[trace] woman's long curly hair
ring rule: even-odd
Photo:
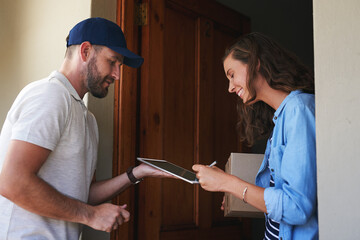
[[[268,37],[262,34],[254,32],[243,36],[236,41],[233,45],[226,49],[223,61],[230,55],[233,59],[238,60],[248,65],[247,88],[249,92],[250,98],[244,103],[239,99],[237,108],[239,117],[238,128],[241,142],[245,142],[251,147],[256,140],[268,137],[272,130],[274,125],[272,120],[275,110],[265,103],[261,101],[252,104],[248,104],[257,98],[253,83],[256,76],[259,72],[264,77],[271,88],[284,91],[288,93],[294,90],[300,89],[308,93],[314,93],[314,81],[313,72],[303,64],[299,60],[294,54],[284,49],[277,43]]]

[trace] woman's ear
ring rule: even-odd
[[[80,46],[79,49],[80,53],[80,57],[83,62],[86,62],[89,58],[91,52],[92,46],[90,42],[86,41],[87,42],[83,42]]]
[[[256,68],[257,73],[258,72],[260,68],[260,60],[258,59],[257,67]]]

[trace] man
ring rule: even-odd
[[[104,202],[112,198],[132,184],[147,176],[169,176],[146,165],[131,168],[125,173],[109,180],[98,182],[92,182],[96,164],[98,141],[98,130],[95,118],[87,109],[82,99],[87,92],[99,98],[106,97],[110,84],[119,79],[121,64],[133,67],[140,67],[144,59],[128,50],[122,30],[117,24],[101,18],[90,18],[79,23],[71,30],[67,39],[67,49],[65,58],[59,71],[55,71],[45,79],[31,83],[23,89],[16,99],[8,114],[3,127],[0,138],[0,239],[78,239],[81,231],[81,225],[85,224],[95,229],[110,232],[129,219],[129,212],[125,209],[127,205],[119,206]]]

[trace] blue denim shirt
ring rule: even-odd
[[[299,89],[290,93],[283,101],[274,114],[273,121],[275,125],[273,131],[271,145],[269,139],[265,152],[265,156],[256,178],[256,185],[265,188],[264,199],[268,214],[267,217],[280,222],[279,239],[318,239],[317,189],[316,166],[316,148],[315,125],[315,98],[313,94],[302,93]],[[269,187],[270,175],[272,175],[275,182],[275,187]]]

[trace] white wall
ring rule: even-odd
[[[18,93],[25,85],[35,80],[48,76],[50,72],[59,68],[63,59],[66,47],[65,39],[72,26],[81,19],[90,17],[91,0],[80,0],[76,1],[66,0],[59,1],[51,0],[27,0],[23,1],[17,0],[0,0],[0,50],[1,54],[0,61],[0,82],[1,86],[0,105],[0,128],[3,125],[7,112]]]
[[[359,97],[360,83],[359,79],[360,73],[360,1],[356,0],[339,1],[335,0],[314,0],[313,4],[314,12],[314,35],[316,102],[317,152],[318,176],[318,191],[320,234],[320,239],[360,239],[360,222],[359,209],[360,189],[359,185],[360,167],[360,102]]]

